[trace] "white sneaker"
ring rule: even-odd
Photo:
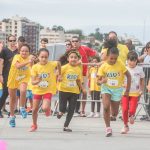
[[[129,127],[128,126],[124,126],[121,131],[121,134],[127,134],[129,131]]]
[[[74,113],[73,117],[79,117],[81,115],[78,113]]]
[[[94,116],[94,118],[100,118],[100,113],[98,111]]]
[[[94,112],[92,112],[86,117],[89,118],[95,117],[94,116]]]

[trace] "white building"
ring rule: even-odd
[[[4,42],[2,43],[6,44],[6,32],[4,32],[0,31],[0,42]]]
[[[49,43],[60,43],[65,42],[65,38],[64,31],[55,31],[48,28],[45,28],[41,30],[40,33],[40,42],[41,40],[41,39],[46,38],[48,39]]]
[[[20,17],[17,15],[11,18],[5,19],[3,19],[0,23],[0,31],[5,32],[6,32],[6,37],[8,37],[10,35],[14,35],[18,38],[20,36],[24,36],[26,40],[26,41],[30,46],[33,51],[37,50],[39,45],[39,37],[40,25],[37,23],[33,22],[28,19],[24,17]]]
[[[77,34],[68,33],[64,33],[64,31],[56,31],[52,30],[49,28],[45,28],[41,30],[40,33],[40,42],[41,40],[41,39],[46,38],[47,38],[49,43],[64,43],[66,39],[67,40],[71,40],[73,36],[75,36],[79,37],[79,35]]]

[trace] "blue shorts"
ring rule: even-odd
[[[33,95],[31,90],[27,90],[26,94],[26,98],[30,100],[34,99],[33,98]]]
[[[2,95],[3,91],[4,90],[0,89],[0,98]]]
[[[20,90],[17,90],[16,95],[18,97],[20,97]]]
[[[119,102],[121,99],[123,91],[123,88],[122,87],[118,88],[111,88],[105,85],[102,85],[101,88],[101,94],[110,94],[111,96],[111,100],[114,101]]]

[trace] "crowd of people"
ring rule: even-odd
[[[132,125],[134,122],[134,118],[140,97],[143,93],[145,101],[149,100],[148,93],[150,90],[150,82],[149,78],[150,74],[150,67],[142,67],[138,65],[139,62],[150,66],[150,42],[147,42],[144,53],[140,56],[133,50],[130,45],[132,40],[128,40],[128,46],[119,43],[116,32],[111,31],[105,40],[103,49],[100,53],[86,46],[82,46],[79,37],[75,36],[70,40],[66,40],[66,50],[65,54],[55,61],[49,61],[50,51],[47,49],[48,39],[45,38],[41,40],[41,48],[35,53],[31,52],[30,47],[23,37],[19,37],[17,42],[16,36],[10,35],[7,40],[7,47],[0,46],[0,81],[1,85],[0,96],[0,118],[3,118],[2,109],[5,108],[6,100],[9,95],[9,123],[10,127],[16,127],[16,118],[15,114],[18,109],[18,102],[19,104],[19,112],[22,118],[27,118],[28,114],[26,108],[27,100],[29,100],[32,113],[32,124],[29,131],[34,133],[38,128],[38,112],[40,106],[47,117],[51,115],[51,102],[53,95],[59,93],[59,110],[57,113],[57,118],[59,119],[66,113],[67,113],[65,122],[63,127],[63,131],[68,132],[73,132],[69,127],[70,122],[73,116],[100,118],[101,102],[103,105],[103,113],[106,130],[106,136],[108,137],[112,135],[112,129],[109,121],[115,121],[118,114],[120,103],[122,107],[122,117],[124,125],[121,131],[122,134],[127,134],[129,131],[129,121]],[[86,102],[88,91],[91,96],[91,111],[88,116],[85,112]],[[150,116],[150,103],[146,108]],[[95,108],[97,103],[97,111]],[[100,100],[102,96],[102,103]],[[79,102],[78,99],[82,99]],[[144,117],[144,119],[149,116]]]

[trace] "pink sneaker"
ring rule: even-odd
[[[37,129],[37,125],[32,125],[29,131],[30,132],[35,132]]]
[[[134,124],[134,116],[130,116],[129,119],[130,124]]]
[[[124,126],[121,131],[121,134],[127,134],[129,130],[129,127],[128,126]]]
[[[106,130],[106,137],[108,137],[112,136],[112,131],[111,127],[107,127]]]

